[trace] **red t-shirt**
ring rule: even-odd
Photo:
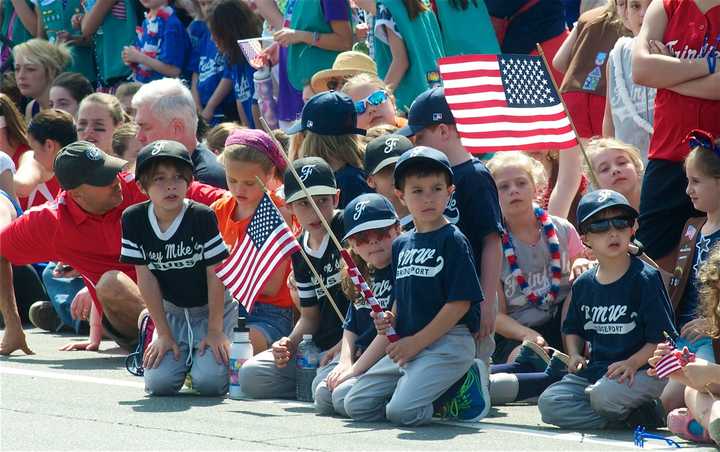
[[[691,151],[683,140],[692,129],[699,128],[710,132],[716,135],[720,134],[720,101],[708,100],[684,96],[665,89],[658,89],[655,102],[654,119],[654,133],[651,140],[649,152],[649,158],[681,162]],[[720,5],[713,7],[703,15],[693,0],[663,0],[664,6],[668,21],[663,40],[664,44],[680,59],[706,58],[710,46],[716,49],[720,42]]]
[[[49,261],[61,261],[74,267],[83,277],[97,308],[102,311],[95,294],[94,286],[105,272],[112,270],[121,271],[136,281],[135,266],[119,262],[122,235],[121,218],[123,211],[128,207],[137,203],[146,201],[147,197],[141,192],[131,173],[120,173],[119,177],[123,196],[121,204],[103,215],[92,215],[83,210],[67,192],[62,191],[54,201],[30,209],[0,232],[0,254],[16,265],[21,265]],[[188,188],[187,198],[209,205],[223,195],[226,191],[194,182]]]
[[[26,210],[32,207],[41,205],[49,201],[53,201],[61,189],[55,177],[40,184],[32,191],[28,197],[18,197],[18,201],[22,209]],[[16,168],[19,168],[21,156],[31,149],[27,146],[22,144],[16,148],[15,153],[12,158]]]

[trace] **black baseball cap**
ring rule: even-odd
[[[335,177],[331,167],[324,159],[317,157],[308,157],[293,161],[293,167],[299,176],[311,196],[322,195],[334,195],[338,192]],[[285,171],[284,178],[284,190],[286,203],[294,202],[306,197],[306,196],[289,168]]]
[[[320,135],[327,135],[332,136],[352,134],[366,135],[366,131],[357,127],[357,114],[354,103],[351,97],[343,93],[335,91],[327,91],[315,95],[304,105],[301,116],[301,120],[297,122],[286,131],[287,134],[293,134],[307,130]]]
[[[382,195],[374,193],[366,193],[355,198],[345,207],[343,217],[345,234],[342,240],[345,240],[353,235],[364,231],[383,228],[391,226],[399,221],[395,210],[392,204],[387,198]]]
[[[602,211],[612,208],[619,208],[625,210],[630,218],[634,219],[638,217],[638,213],[636,209],[632,207],[627,199],[621,194],[615,191],[606,189],[601,189],[585,194],[581,199],[578,204],[576,217],[580,226]]]
[[[393,134],[387,134],[374,139],[367,144],[364,157],[364,166],[368,175],[374,175],[386,167],[397,162],[397,161],[404,152],[410,149],[415,145],[407,138],[401,135]]]
[[[169,140],[157,140],[148,144],[139,151],[136,159],[135,178],[139,179],[141,174],[148,166],[151,161],[159,158],[174,159],[187,165],[192,169],[193,165],[190,155],[186,147],[182,144],[178,142]]]
[[[110,185],[127,164],[129,162],[107,154],[92,143],[85,141],[76,141],[60,149],[54,160],[54,173],[61,187],[66,190],[74,189],[84,184],[101,187]]]
[[[449,107],[444,94],[444,88],[440,87],[434,87],[418,95],[411,105],[408,117],[408,124],[397,131],[398,134],[409,137],[428,127],[439,124],[455,124],[455,119]]]
[[[449,175],[452,182],[453,172],[450,163],[446,155],[437,149],[425,146],[417,146],[401,155],[395,166],[394,175],[394,183],[396,188],[401,188],[399,183],[402,179],[405,171],[413,165],[422,162],[427,165],[436,167],[446,172]]]

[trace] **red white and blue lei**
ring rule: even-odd
[[[551,305],[557,300],[560,290],[560,286],[562,275],[561,256],[559,240],[554,226],[547,211],[534,204],[534,214],[538,222],[542,227],[550,253],[550,273],[551,277],[549,290],[545,295],[540,295],[530,289],[529,285],[518,264],[517,258],[509,232],[506,230],[502,237],[502,243],[503,251],[509,265],[512,274],[521,290],[530,304],[537,306],[541,306],[546,304]]]

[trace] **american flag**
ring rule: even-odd
[[[688,347],[684,347],[681,351],[676,349],[664,356],[656,363],[655,368],[658,378],[664,378],[685,366],[686,364],[695,360],[695,354],[689,351]]]
[[[477,154],[514,150],[536,151],[566,149],[577,145],[577,140],[558,94],[542,59],[538,56],[506,54],[496,55],[478,55],[447,57],[439,60],[439,67],[443,81],[445,95],[456,122],[456,126],[463,145],[472,153]]]
[[[217,275],[234,298],[240,302],[245,308],[250,313],[257,296],[266,281],[282,260],[300,249],[298,242],[267,194],[262,199],[255,212],[248,226],[244,239],[235,244],[228,258],[215,268]]]
[[[262,68],[264,64],[262,60],[259,56],[263,49],[262,46],[261,41],[269,39],[266,38],[252,38],[248,39],[236,40],[239,46],[249,64],[256,69]]]

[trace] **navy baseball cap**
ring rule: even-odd
[[[297,122],[285,132],[290,135],[307,130],[320,135],[327,135],[331,136],[353,134],[365,135],[367,131],[357,128],[357,114],[354,103],[351,97],[343,93],[335,91],[327,91],[315,95],[304,105],[301,116],[301,120]]]
[[[108,186],[115,180],[119,172],[123,170],[128,162],[104,152],[92,143],[85,141],[76,141],[60,149],[54,161],[54,173],[61,187],[65,190],[73,189],[85,184],[100,187]]]
[[[412,142],[407,138],[403,136],[395,134],[387,134],[374,139],[367,144],[364,157],[364,167],[368,175],[373,175],[390,165],[396,163],[402,154],[414,146]]]
[[[397,131],[398,134],[409,137],[428,127],[439,124],[455,124],[455,119],[449,107],[444,94],[444,88],[440,87],[434,87],[420,94],[413,102],[410,109],[408,117],[408,124]]]
[[[638,213],[636,209],[632,207],[626,198],[621,194],[615,191],[606,189],[601,189],[585,194],[581,199],[578,204],[576,217],[580,226],[597,214],[605,210],[612,208],[620,208],[626,211],[632,219],[638,218]]]
[[[308,157],[293,161],[293,167],[299,176],[311,196],[322,195],[334,195],[338,192],[335,177],[331,167],[324,159],[317,157]],[[304,192],[291,172],[289,168],[285,171],[284,178],[284,190],[286,203],[290,203],[306,197]]]
[[[343,218],[345,233],[343,240],[347,239],[353,235],[364,231],[388,227],[398,223],[397,214],[391,202],[385,197],[379,194],[373,193],[366,193],[355,198],[345,207]]]
[[[188,166],[192,169],[193,165],[189,152],[184,145],[178,142],[170,140],[157,140],[148,144],[139,151],[136,159],[135,178],[139,179],[142,173],[152,161],[160,158],[173,159],[178,161]]]
[[[402,154],[396,164],[394,172],[394,183],[396,188],[400,188],[399,182],[402,180],[404,173],[411,165],[422,162],[430,166],[434,166],[446,172],[449,175],[452,182],[453,172],[449,160],[445,154],[433,148],[425,146],[417,146]]]

